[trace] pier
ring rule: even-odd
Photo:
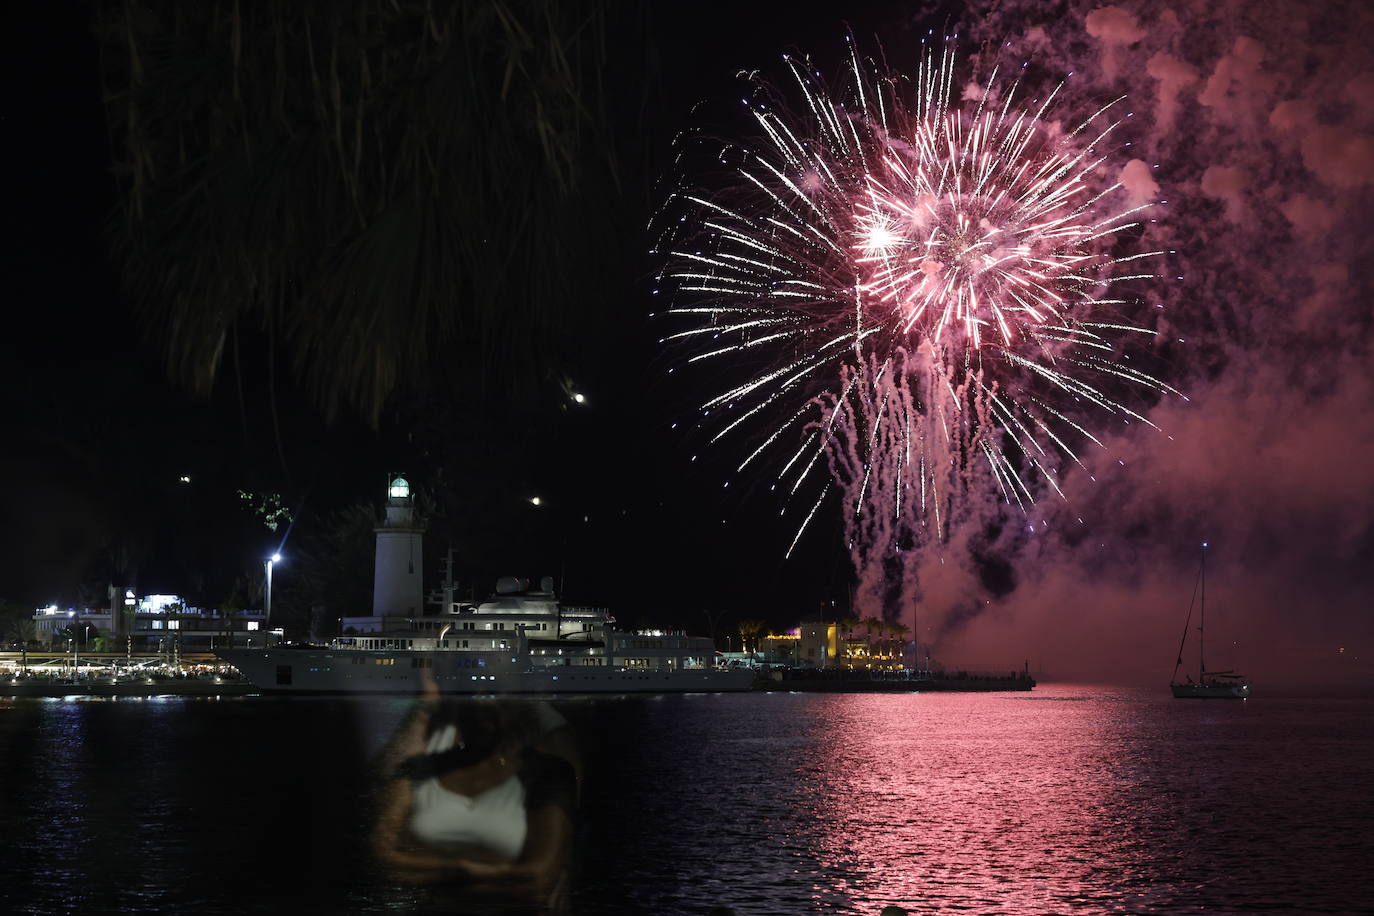
[[[255,688],[213,654],[204,652],[180,653],[173,659],[168,653],[94,653],[74,657],[71,652],[33,651],[25,652],[0,652],[0,697],[62,697],[67,696],[128,697],[172,695],[185,696],[210,696],[239,695],[256,692]]]

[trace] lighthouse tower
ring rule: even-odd
[[[410,484],[402,474],[389,475],[385,518],[381,526],[376,528],[373,615],[378,617],[389,616],[414,617],[423,613],[423,528],[417,516]]]

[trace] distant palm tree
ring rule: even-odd
[[[876,635],[876,640],[873,640],[871,654],[876,657],[880,657],[886,654],[886,636],[888,624],[880,618],[874,618],[870,625],[870,637]]]
[[[901,660],[905,661],[905,646],[907,638],[911,631],[911,627],[901,622],[892,622],[889,627],[891,633],[894,638],[894,641],[900,649],[895,652]]]
[[[765,626],[764,622],[759,620],[741,620],[738,624],[738,631],[741,638],[742,651],[748,652],[757,651],[757,641]]]
[[[20,618],[14,621],[10,628],[8,638],[19,643],[21,651],[21,670],[27,672],[27,650],[29,643],[36,638],[36,623],[31,619]]]

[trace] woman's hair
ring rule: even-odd
[[[427,735],[428,739],[451,725],[456,731],[456,739],[451,747],[413,756],[402,763],[399,772],[405,777],[418,781],[440,775],[451,770],[471,766],[495,754],[498,750],[519,748],[529,745],[537,738],[537,724],[526,704],[499,700],[446,698],[440,702],[431,716]]]

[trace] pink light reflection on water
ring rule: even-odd
[[[1094,865],[1084,842],[1107,831],[1099,816],[1123,761],[1100,750],[1111,745],[1111,723],[1100,719],[1100,707],[1077,703],[1048,718],[1025,695],[949,694],[870,695],[857,705],[849,696],[828,696],[816,713],[831,724],[837,739],[828,763],[811,774],[827,809],[814,826],[820,835],[818,860],[831,879],[815,884],[816,895],[925,907],[945,903],[967,906],[1051,911],[1068,897],[1082,896],[1094,882],[1085,880]]]
[[[795,696],[807,705],[813,726],[806,734],[823,753],[793,762],[793,777],[811,790],[813,816],[796,821],[785,841],[801,859],[810,859],[811,896],[818,909],[874,909],[893,902],[916,910],[952,908],[1028,913],[1061,912],[1069,908],[1151,909],[1179,905],[1181,886],[1169,877],[1192,844],[1158,753],[1159,735],[1135,699],[1095,688],[1059,687],[1028,694],[943,694]]]

